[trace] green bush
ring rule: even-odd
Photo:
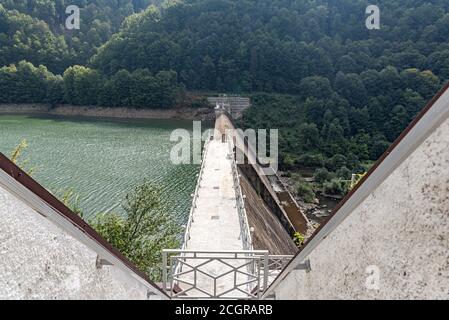
[[[304,167],[311,167],[309,168],[318,167],[322,167],[324,162],[323,155],[321,154],[304,154],[299,157],[297,161],[298,164]]]
[[[295,244],[297,247],[302,247],[300,246],[304,245],[305,237],[302,233],[298,232],[296,232],[293,237],[293,240]]]
[[[287,153],[283,154],[281,154],[281,160],[282,168],[288,170],[290,170],[294,168],[297,161],[297,157],[291,154]]]
[[[47,102],[54,103],[59,103],[62,99],[62,78],[53,74],[47,70],[47,68],[41,65],[37,67],[26,61],[21,61],[16,65],[5,66],[0,68],[0,103],[43,103]]]
[[[342,179],[347,180],[351,179],[352,172],[345,166],[342,166],[336,173],[337,177]],[[332,179],[327,179],[330,180]]]
[[[307,182],[301,181],[296,183],[296,191],[298,196],[302,198],[306,203],[311,203],[313,202],[315,198],[315,194],[313,190],[310,185]]]
[[[340,168],[345,165],[347,160],[346,157],[340,154],[337,154],[333,156],[333,157],[326,160],[326,166],[329,170],[334,171],[338,170]]]
[[[344,181],[340,179],[332,179],[332,180],[323,184],[323,190],[325,194],[332,195],[338,195],[338,196],[346,194],[347,190],[347,183]]]
[[[289,171],[283,173],[283,177],[291,178],[292,177],[292,173]]]
[[[319,168],[315,170],[314,177],[315,181],[319,183],[323,183],[332,179],[333,177],[334,179],[334,175],[331,173],[325,168]]]
[[[94,229],[123,254],[133,262],[140,269],[148,274],[152,280],[159,281],[161,277],[160,267],[162,262],[162,257],[161,250],[166,249],[175,248],[179,246],[179,235],[181,231],[174,221],[169,212],[161,208],[160,203],[160,192],[151,184],[146,182],[135,188],[131,193],[127,195],[123,207],[126,213],[125,215],[113,214],[109,213],[107,214],[99,215],[91,222]]]

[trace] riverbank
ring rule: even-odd
[[[210,108],[184,108],[162,109],[142,109],[119,107],[115,108],[111,108],[91,106],[81,106],[63,105],[55,107],[44,104],[0,104],[0,114],[37,114],[46,115],[69,116],[79,116],[92,117],[109,118],[132,119],[161,119],[194,120],[212,120],[214,117],[214,110]]]
[[[288,190],[294,197],[300,208],[304,213],[312,224],[317,227],[325,221],[326,221],[328,217],[341,200],[331,196],[325,195],[321,193],[316,193],[315,200],[311,203],[306,203],[302,198],[297,195],[296,188],[296,181],[280,172],[279,176],[284,185]]]

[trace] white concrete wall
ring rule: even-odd
[[[326,238],[309,255],[312,270],[309,274],[304,271],[294,271],[287,276],[275,290],[276,299],[449,299],[449,120],[447,120],[435,131],[366,199]],[[365,284],[369,276],[366,269],[376,265],[379,271],[379,289],[369,289]]]
[[[39,214],[0,186],[0,299],[147,299],[148,287],[135,277],[133,273],[122,270],[115,266],[104,266],[100,269],[96,268],[97,253]]]

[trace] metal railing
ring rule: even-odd
[[[267,263],[268,263],[268,267],[263,270],[267,270],[268,274],[268,280],[271,285],[271,281],[272,282],[294,257],[293,255],[269,255]]]
[[[263,271],[263,267],[268,268],[268,251],[237,251],[233,252],[229,251],[209,251],[163,250],[163,282],[164,288],[169,296],[174,299],[260,299],[262,291],[257,288],[267,288],[268,284],[268,270]],[[177,265],[182,265],[182,268],[178,268]]]
[[[240,237],[243,243],[245,250],[253,250],[252,238],[249,225],[246,211],[245,206],[244,198],[241,187],[240,182],[240,177],[237,166],[234,153],[234,149],[233,140],[232,136],[228,134],[227,138],[229,149],[229,155],[231,158],[231,164],[233,177],[234,187],[236,195],[236,204],[239,217],[240,227]]]
[[[202,181],[205,164],[205,158],[209,147],[210,141],[210,137],[209,137],[204,144],[202,158],[201,167],[199,172],[195,190],[193,194],[191,209],[190,209],[188,221],[185,230],[184,239],[182,247],[183,251],[187,249],[187,243],[190,239],[190,232],[191,226],[194,220],[194,210],[195,210],[199,192],[199,190],[201,187],[201,181]]]
[[[237,251],[203,251],[181,250],[163,250],[163,289],[173,299],[260,299],[264,292],[278,274],[292,258],[292,256],[270,256],[267,250]]]

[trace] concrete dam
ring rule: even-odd
[[[164,279],[164,286],[173,298],[254,298],[268,286],[280,270],[298,250],[293,241],[293,234],[297,231],[305,234],[308,222],[297,206],[295,212],[289,208],[290,216],[285,208],[292,203],[281,203],[278,193],[289,194],[285,189],[276,192],[270,180],[261,171],[257,161],[247,161],[256,155],[250,154],[250,148],[244,148],[246,162],[242,165],[237,163],[235,154],[237,146],[245,146],[245,137],[231,134],[236,129],[231,113],[224,107],[218,106],[216,110],[215,128],[204,143],[202,163],[195,192],[193,196],[192,206],[187,226],[182,250],[165,250],[164,255],[164,265],[168,263]],[[294,224],[290,219],[295,215]],[[243,139],[239,145],[237,139]]]

